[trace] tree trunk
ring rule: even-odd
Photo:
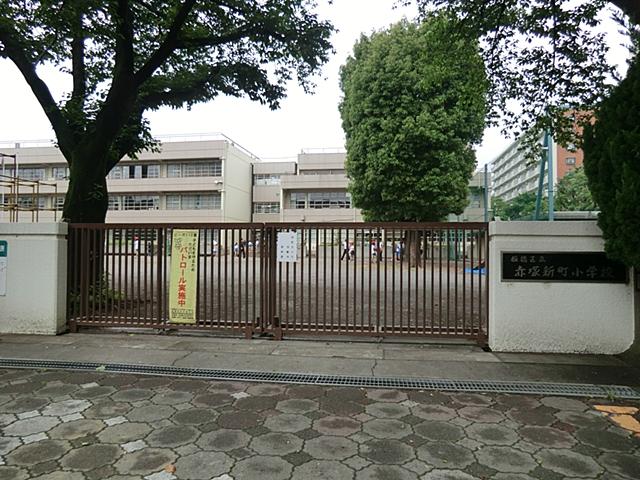
[[[70,182],[63,209],[63,220],[70,223],[104,223],[108,207],[108,195],[106,181],[106,154],[98,155],[93,155],[81,150],[73,152],[70,167]]]
[[[421,242],[420,233],[415,230],[410,230],[406,232],[407,243],[406,248],[408,253],[409,261],[409,266],[419,268],[421,265],[421,251],[420,246]]]

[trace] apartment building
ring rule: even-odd
[[[537,191],[540,168],[539,161],[532,161],[521,148],[521,141],[517,140],[507,147],[492,163],[493,195],[498,198],[508,201],[523,193]],[[553,169],[553,179],[554,185],[569,172],[583,164],[583,152],[579,149],[566,149],[551,139],[551,154]],[[548,180],[548,173],[545,173],[544,182],[544,191],[547,192]],[[544,140],[541,135],[540,142]]]
[[[154,222],[184,223],[189,222],[251,222],[251,180],[252,164],[259,159],[223,135],[216,135],[209,138],[195,140],[173,137],[164,139],[159,152],[144,151],[135,159],[125,158],[108,173],[109,206],[106,221],[110,223]],[[6,159],[16,155],[17,169],[12,162],[5,162],[4,181],[0,182],[5,208],[0,214],[0,221],[10,221],[10,215],[17,215],[19,221],[31,221],[37,209],[38,221],[52,221],[60,218],[68,181],[69,170],[61,153],[55,147],[29,143],[0,149]],[[7,179],[16,175],[21,179],[19,190]],[[10,205],[19,206],[12,211]]]
[[[481,222],[488,221],[491,208],[491,196],[485,193],[491,186],[491,173],[486,170],[482,169],[474,173],[469,183],[469,193],[467,206],[461,215],[449,215],[447,220],[451,222]]]

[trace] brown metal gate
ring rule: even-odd
[[[398,335],[467,338],[485,342],[488,328],[488,236],[486,223],[331,223],[327,224],[279,223],[275,224],[211,224],[151,225],[111,224],[71,225],[69,236],[69,299],[68,316],[71,330],[83,326],[130,327],[212,330],[226,330],[249,337],[256,333],[272,333],[278,339],[285,335],[314,334],[335,334],[381,336]],[[167,294],[169,282],[170,243],[172,228],[200,230],[197,322],[191,325],[169,323]],[[278,232],[295,232],[297,256],[296,262],[279,262],[275,252]]]

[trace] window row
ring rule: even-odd
[[[279,202],[256,202],[253,206],[253,213],[263,213],[267,214],[278,213],[280,212],[280,206]]]
[[[281,178],[280,174],[254,174],[254,185],[281,185]]]
[[[218,192],[211,194],[186,194],[166,195],[166,210],[218,210],[222,208],[221,200],[221,196]]]
[[[316,209],[327,208],[351,208],[351,195],[347,192],[291,192],[289,200],[289,208],[296,209],[312,208]]]
[[[110,179],[125,179],[156,178],[160,177],[160,164],[142,164],[140,165],[117,165],[109,172],[108,177]]]

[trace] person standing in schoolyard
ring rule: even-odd
[[[344,238],[346,239],[342,242],[342,253],[340,257],[340,261],[341,261],[346,257],[348,262],[349,258],[349,243],[348,238]]]

